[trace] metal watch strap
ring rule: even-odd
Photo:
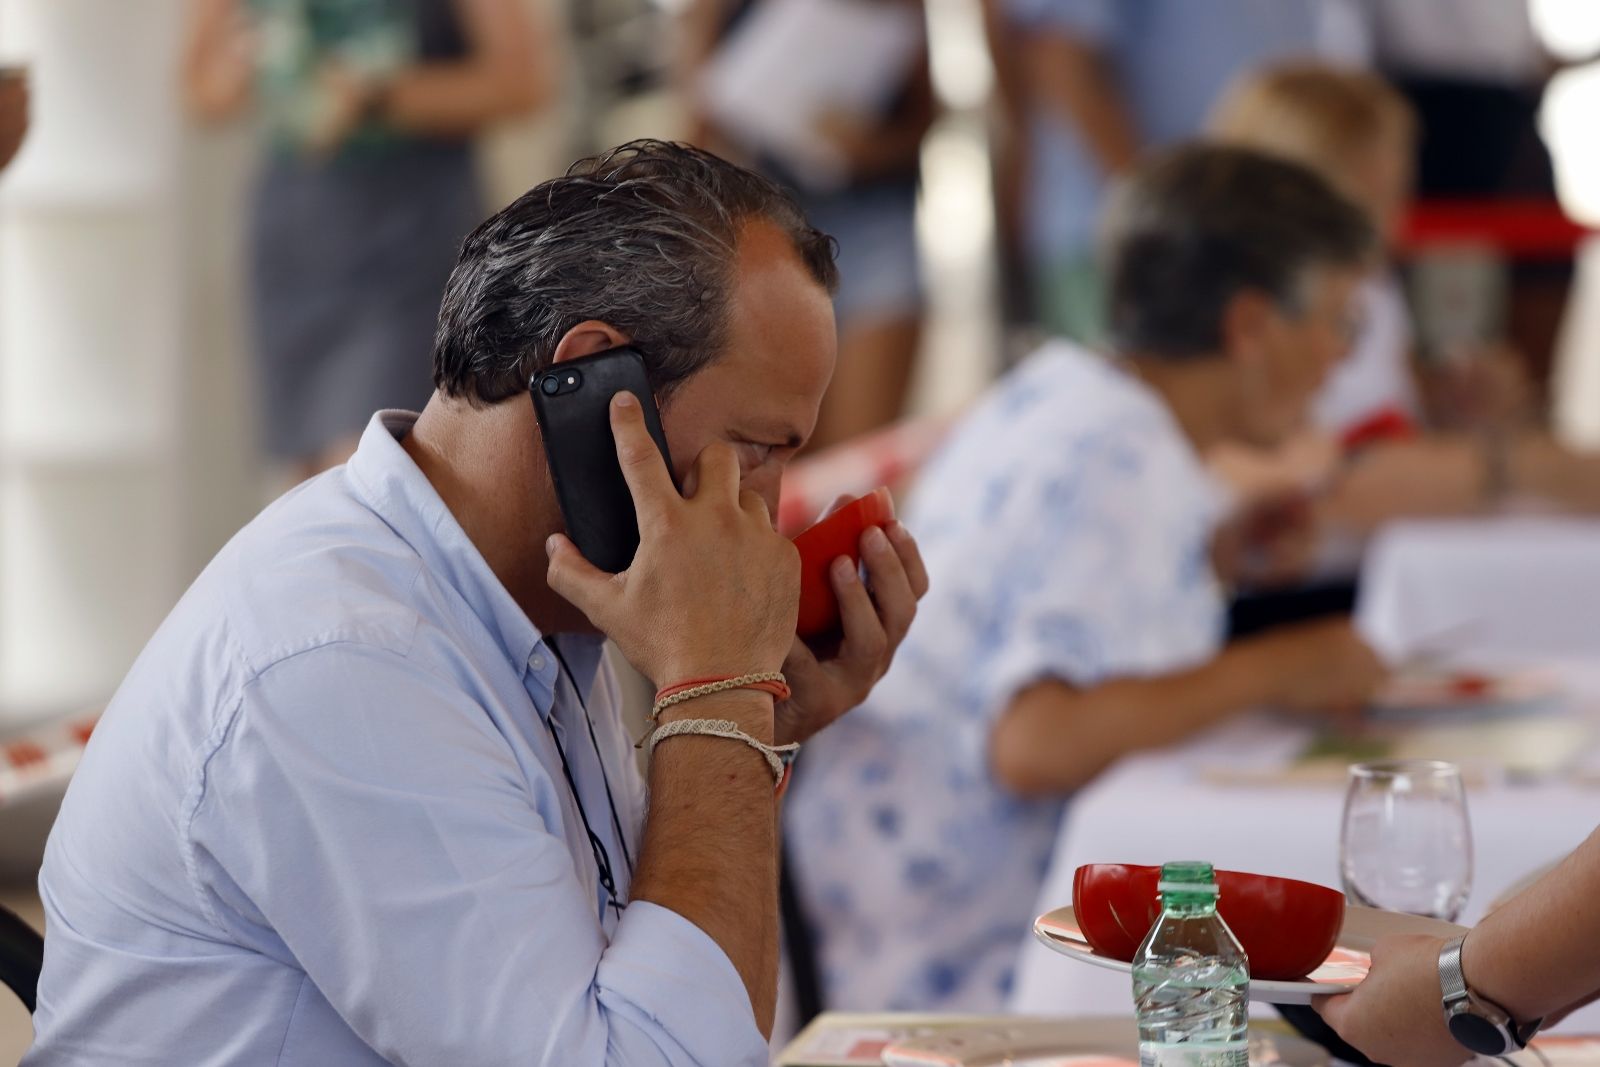
[[[1501,1006],[1473,992],[1467,984],[1461,963],[1464,935],[1451,941],[1441,950],[1438,963],[1441,989],[1442,1007],[1447,1025],[1458,1042],[1472,1051],[1490,1055],[1503,1055],[1524,1049],[1539,1030],[1542,1019],[1523,1024],[1518,1022]],[[1465,1040],[1451,1020],[1467,1015],[1485,1025],[1478,1030],[1488,1029],[1500,1034],[1505,1046],[1499,1050],[1477,1047]]]

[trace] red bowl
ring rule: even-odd
[[[1316,884],[1285,878],[1218,870],[1216,874],[1219,891],[1218,910],[1247,954],[1251,976],[1262,980],[1291,981],[1302,979],[1323,963],[1333,949],[1344,918],[1345,899],[1342,893]],[[1092,864],[1079,867],[1074,875],[1073,912],[1087,942],[1100,955],[1130,962],[1161,912],[1158,890],[1160,867],[1111,864]]]
[[[838,628],[840,621],[839,605],[828,574],[830,565],[840,556],[847,556],[858,565],[860,536],[871,526],[884,526],[895,518],[892,498],[887,488],[880,488],[842,506],[794,538],[801,560],[801,580],[797,633],[804,638],[820,636]]]

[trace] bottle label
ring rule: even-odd
[[[1145,1041],[1140,1044],[1140,1067],[1248,1067],[1248,1041],[1164,1043]]]

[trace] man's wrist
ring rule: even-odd
[[[1547,1006],[1529,1002],[1527,996],[1516,982],[1506,982],[1495,963],[1499,956],[1494,943],[1494,932],[1480,925],[1463,943],[1460,962],[1464,979],[1474,992],[1500,1006],[1517,1021],[1524,1021],[1542,1017],[1559,1008],[1559,1004]]]
[[[774,744],[774,698],[769,694],[755,690],[739,689],[701,696],[663,710],[658,719],[660,725],[686,719],[724,719],[734,722],[746,733],[765,744]]]

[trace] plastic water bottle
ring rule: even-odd
[[[1162,914],[1137,952],[1133,965],[1133,992],[1140,1039],[1141,1067],[1248,1067],[1248,963],[1244,951],[1217,911],[1218,890],[1211,864],[1188,862],[1164,865],[1161,877]]]

